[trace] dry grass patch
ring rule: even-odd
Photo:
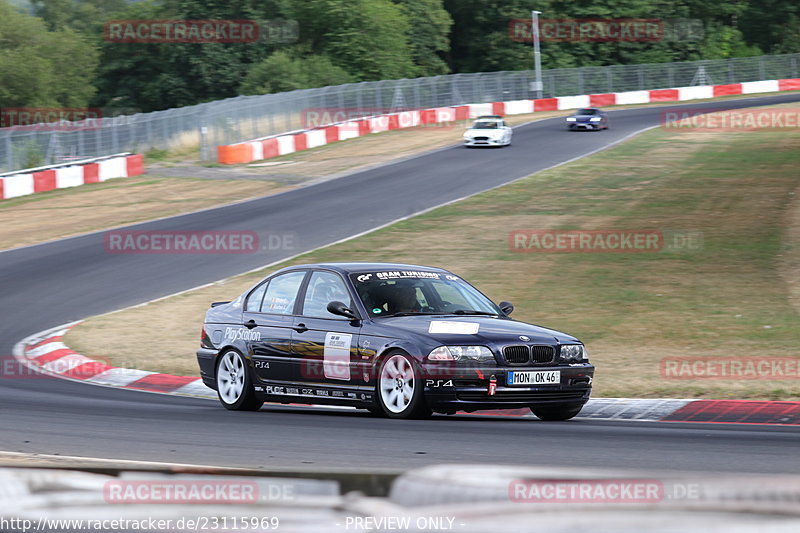
[[[158,178],[143,176],[115,180],[68,189],[61,189],[0,202],[0,249],[16,247],[98,230],[189,212],[221,204],[220,198],[226,203],[279,192],[287,188],[267,181],[217,180],[202,180],[183,178]]]

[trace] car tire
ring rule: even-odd
[[[400,419],[417,419],[429,417],[432,413],[425,400],[422,381],[419,377],[420,372],[417,365],[411,356],[404,352],[397,350],[389,353],[383,358],[380,364],[376,386],[376,401],[386,417]]]
[[[246,360],[238,351],[230,349],[222,353],[218,358],[216,372],[216,381],[218,396],[221,404],[228,410],[247,411],[256,411],[265,403],[256,397]]]
[[[561,421],[570,419],[576,416],[582,409],[584,404],[566,403],[556,404],[534,405],[530,407],[531,410],[535,416],[544,421]]]

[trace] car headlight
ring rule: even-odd
[[[568,122],[575,122],[577,119],[574,117],[567,117],[566,120]]]
[[[576,345],[560,345],[560,358],[563,362],[572,363],[579,363],[588,359],[588,353],[583,345],[578,344]]]
[[[591,120],[589,121],[594,122],[599,122],[601,119],[601,117],[593,117],[589,119]]]
[[[484,346],[440,346],[431,351],[426,358],[430,361],[455,361],[496,362],[494,356],[490,349]]]

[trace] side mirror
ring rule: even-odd
[[[514,311],[514,306],[512,303],[505,301],[501,301],[503,302],[500,302],[499,306],[501,310],[504,314],[509,315]]]
[[[327,311],[335,315],[342,316],[353,320],[358,318],[353,311],[349,308],[343,302],[337,301],[331,301],[327,306]]]

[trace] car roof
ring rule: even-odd
[[[328,262],[324,263],[318,263],[295,265],[281,270],[320,268],[334,270],[344,274],[359,272],[393,270],[412,270],[447,273],[448,271],[440,268],[427,266],[398,263],[366,262]]]
[[[483,115],[475,118],[475,120],[492,119],[497,120],[501,120],[504,118],[500,115]]]

